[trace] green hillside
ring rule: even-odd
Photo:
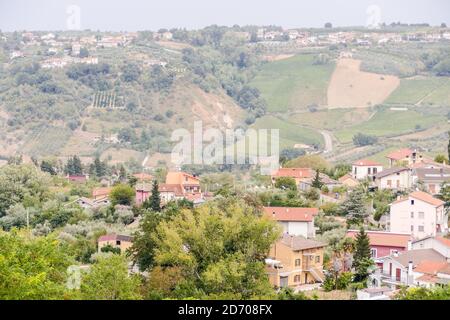
[[[292,148],[295,144],[300,143],[311,145],[316,145],[323,146],[324,142],[321,134],[314,130],[302,127],[289,122],[285,121],[274,116],[269,115],[261,118],[256,121],[252,128],[259,129],[280,129],[280,149],[287,148]]]
[[[259,89],[268,106],[268,111],[275,112],[282,112],[295,109],[302,109],[311,104],[326,105],[326,100],[327,88],[330,77],[334,69],[334,63],[330,63],[323,65],[317,65],[313,64],[315,55],[299,55],[288,59],[267,63],[251,82],[250,84]]]

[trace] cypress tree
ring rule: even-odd
[[[157,181],[156,178],[153,182],[152,189],[152,191],[150,199],[150,207],[153,211],[157,211],[157,212],[161,211],[161,203],[159,190],[159,186]]]
[[[323,185],[323,184],[321,180],[319,170],[316,170],[316,174],[314,179],[312,183],[312,187],[319,189],[321,189]]]
[[[353,256],[353,266],[355,269],[355,281],[358,282],[365,281],[369,274],[368,269],[373,263],[371,258],[370,239],[362,226],[360,230],[356,237],[355,248],[355,252]]]

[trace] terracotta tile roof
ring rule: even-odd
[[[414,173],[418,179],[424,182],[434,182],[441,183],[445,181],[450,181],[450,168],[415,168]]]
[[[177,196],[183,196],[184,194],[184,190],[182,185],[180,184],[159,184],[158,188],[159,192],[172,192]]]
[[[313,240],[307,239],[303,237],[299,236],[294,236],[286,234],[285,233],[280,241],[280,242],[296,251],[311,249],[316,248],[321,248],[326,246],[326,244]]]
[[[412,239],[410,234],[400,233],[394,233],[382,231],[366,231],[367,234],[370,240],[370,244],[374,246],[380,246],[395,247],[408,248],[408,242]],[[347,237],[356,238],[356,236],[359,232],[359,230],[349,230],[347,233]]]
[[[105,196],[109,195],[112,189],[113,188],[107,187],[100,187],[102,188],[97,188],[93,189],[92,194],[94,198],[98,197]]]
[[[353,178],[350,174],[346,174],[337,180],[340,182],[343,182],[349,179],[354,180],[356,183],[357,181],[357,180]]]
[[[447,266],[448,264],[447,262],[429,261],[421,261],[416,267],[413,271],[428,274],[433,274],[433,275],[437,273],[437,271]]]
[[[381,166],[383,165],[379,163],[371,160],[365,159],[363,159],[361,160],[356,161],[352,164],[355,166]]]
[[[445,274],[450,275],[450,263],[447,263],[447,264],[438,270],[437,273],[441,273]]]
[[[116,240],[132,242],[133,241],[133,237],[124,235],[119,235],[112,233],[114,234],[109,234],[101,236],[98,238],[98,242],[109,241],[116,241]]]
[[[442,237],[437,236],[436,239],[437,240],[443,244],[448,247],[450,247],[450,239],[449,239]]]
[[[168,172],[166,176],[166,184],[184,184],[186,183],[185,178],[187,178],[194,181],[190,181],[189,183],[192,184],[196,183],[199,184],[200,180],[199,178],[184,172]]]
[[[407,157],[412,156],[410,155],[414,152],[410,149],[406,148],[398,150],[397,150],[388,154],[386,157],[393,160],[401,160],[406,158]]]
[[[315,173],[312,169],[308,168],[280,168],[271,176],[276,177],[282,177],[303,178],[309,178],[313,177]]]
[[[318,208],[307,208],[285,207],[264,207],[264,212],[265,216],[273,219],[277,221],[285,221],[308,222],[312,222],[314,217],[314,216],[318,214]]]
[[[425,274],[417,278],[418,281],[433,283],[435,283],[439,280],[438,279],[436,276],[428,274]]]
[[[446,203],[442,201],[425,192],[420,191],[417,191],[410,193],[409,196],[401,198],[393,202],[392,204],[396,204],[405,201],[409,200],[409,198],[412,198],[417,199],[437,207],[445,204]]]
[[[145,173],[137,173],[132,175],[139,180],[153,180],[153,176],[149,174]]]

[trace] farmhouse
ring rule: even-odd
[[[122,254],[123,253],[127,250],[127,249],[131,247],[133,242],[133,238],[130,236],[116,234],[112,233],[114,234],[109,234],[99,237],[98,242],[97,240],[98,247],[98,251],[101,252],[101,249],[106,246],[110,245],[114,248],[119,248]]]
[[[450,167],[439,167],[437,168],[419,168],[413,169],[412,174],[412,180],[414,184],[422,184],[429,193],[434,194],[439,194],[441,189],[441,185],[446,182],[450,182]]]
[[[409,166],[418,162],[422,162],[423,158],[423,155],[416,150],[412,150],[408,148],[397,150],[396,151],[389,153],[386,157],[388,158],[389,162],[389,167],[400,166],[404,165],[405,166]]]

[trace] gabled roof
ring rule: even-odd
[[[425,182],[431,181],[439,183],[446,181],[450,181],[450,168],[416,168],[414,171],[418,179]]]
[[[352,164],[355,166],[382,166],[382,164],[368,159],[362,159],[357,161],[356,161]]]
[[[406,158],[412,155],[413,152],[414,151],[408,148],[403,148],[405,149],[400,149],[393,152],[389,153],[386,157],[393,160],[401,160]]]
[[[159,192],[169,192],[173,193],[177,196],[183,196],[184,192],[183,186],[180,184],[160,184],[158,187]]]
[[[394,167],[392,168],[384,169],[384,170],[378,173],[377,173],[375,177],[378,179],[391,175],[399,173],[404,171],[408,171],[410,169],[403,167]]]
[[[326,246],[326,244],[313,240],[307,239],[303,237],[299,236],[294,236],[286,234],[285,233],[280,241],[280,242],[285,245],[291,248],[292,250],[297,251],[310,249],[317,248],[321,248]]]
[[[271,176],[278,177],[283,177],[302,178],[309,178],[314,176],[314,171],[310,168],[280,168]]]
[[[266,217],[271,218],[277,221],[281,221],[304,222],[313,222],[314,216],[318,214],[318,208],[308,208],[286,207],[264,207],[264,213]]]
[[[354,179],[350,174],[346,174],[337,180],[340,182],[343,182],[350,179],[351,180],[356,181],[354,182],[358,182],[358,180]]]
[[[445,261],[446,262],[434,261],[422,261],[420,262],[419,262],[414,270],[416,272],[418,272],[428,274],[435,274],[440,270],[446,267],[449,264]]]
[[[446,262],[446,258],[436,251],[432,249],[418,249],[416,250],[411,250],[400,253],[398,256],[390,256],[390,258],[396,261],[402,265],[402,266],[407,267],[410,261],[413,263],[413,267],[417,266],[420,263],[424,261],[435,262]]]
[[[112,233],[113,234],[109,234],[101,236],[98,238],[98,242],[109,241],[118,241],[116,240],[123,241],[131,242],[133,241],[133,237],[125,235],[120,235]]]
[[[408,243],[411,239],[411,234],[401,233],[394,233],[383,231],[366,231],[367,234],[370,240],[370,245],[377,246],[397,247],[408,248]],[[357,230],[348,230],[347,237],[356,238],[356,235],[360,232]]]
[[[425,192],[419,191],[415,191],[411,193],[408,196],[395,201],[391,204],[396,204],[405,201],[409,200],[409,198],[412,198],[420,200],[436,207],[438,207],[445,204],[445,202],[441,200],[436,198],[429,194]]]
[[[200,183],[200,179],[199,178],[185,172],[168,172],[166,176],[166,184],[183,184],[185,183],[184,178],[186,177],[189,179],[194,180],[198,183]]]

